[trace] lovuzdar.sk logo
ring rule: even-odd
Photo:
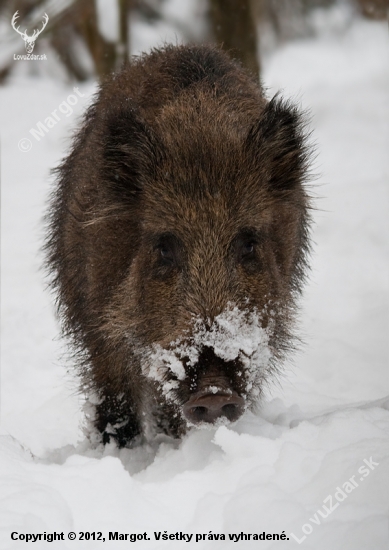
[[[21,36],[25,43],[25,48],[28,55],[26,56],[14,56],[15,59],[25,59],[38,58],[42,59],[47,57],[45,56],[31,56],[34,49],[35,43],[38,37],[42,32],[45,28],[49,20],[49,16],[45,13],[43,17],[42,27],[39,29],[34,29],[33,33],[30,37],[27,33],[27,28],[24,32],[19,30],[21,26],[16,26],[16,23],[19,16],[17,10],[12,19],[11,24],[14,30]]]

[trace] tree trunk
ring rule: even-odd
[[[358,0],[362,13],[366,16],[373,19],[384,19],[389,16],[389,4],[388,0]]]
[[[210,13],[213,32],[216,42],[225,50],[231,53],[233,57],[239,59],[243,64],[247,68],[254,74],[259,76],[260,69],[258,59],[258,53],[256,25],[251,5],[250,0],[210,0]]]

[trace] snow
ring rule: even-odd
[[[207,0],[164,0],[159,4],[159,8],[162,18],[150,21],[146,19],[135,11],[131,14],[130,25],[130,33],[131,51],[133,55],[138,55],[156,46],[166,42],[167,43],[179,44],[186,40],[192,42],[207,41],[208,31],[207,19],[205,15],[208,11],[208,4]]]
[[[51,301],[39,270],[43,212],[50,181],[49,171],[65,153],[79,115],[91,100],[92,82],[79,87],[81,95],[70,116],[61,115],[56,125],[38,141],[29,133],[73,93],[72,88],[46,78],[23,75],[22,67],[0,92],[2,140],[2,422],[0,441],[0,549],[25,547],[24,540],[11,541],[11,532],[22,534],[64,533],[65,541],[51,543],[53,548],[119,548],[121,542],[107,539],[109,531],[141,535],[146,532],[150,540],[137,540],[145,548],[214,548],[255,547],[255,540],[230,540],[228,534],[285,534],[289,540],[261,540],[261,548],[301,548],[316,550],[385,550],[388,544],[389,391],[388,368],[388,211],[387,122],[388,108],[387,31],[385,23],[352,20],[344,31],[326,29],[319,37],[286,44],[264,60],[264,78],[270,94],[281,87],[286,97],[296,97],[310,111],[318,155],[315,170],[321,175],[312,188],[316,206],[311,281],[305,292],[300,329],[306,348],[285,365],[284,380],[269,387],[266,401],[256,415],[248,411],[234,426],[221,426],[208,431],[195,429],[180,442],[160,437],[155,443],[120,451],[112,445],[93,450],[82,434],[82,403],[71,368],[68,373]],[[106,542],[69,540],[68,532],[102,532]],[[190,542],[175,539],[176,534],[194,535]],[[170,540],[156,540],[154,532],[173,536]],[[226,540],[211,540],[210,534],[225,534]],[[33,542],[36,549],[46,548],[46,540]]]
[[[97,0],[96,4],[96,8],[98,20],[98,27],[101,34],[107,41],[114,42],[119,41],[119,4],[118,0]]]

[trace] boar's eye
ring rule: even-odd
[[[173,263],[174,261],[174,257],[173,250],[169,248],[169,247],[165,245],[161,245],[159,248],[160,253],[160,257],[167,263]]]
[[[253,254],[255,245],[255,242],[251,240],[245,241],[242,245],[241,251],[243,256],[246,257]]]
[[[247,267],[254,268],[258,264],[257,268],[259,265],[258,248],[259,242],[259,238],[255,230],[248,229],[244,229],[236,236],[233,242],[233,248],[235,257],[237,262]]]
[[[157,254],[157,261],[160,266],[170,267],[177,264],[178,254],[178,244],[177,240],[174,235],[167,233],[159,236],[156,241],[155,250]]]

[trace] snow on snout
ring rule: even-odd
[[[254,311],[242,310],[235,306],[230,306],[216,317],[210,331],[206,330],[203,323],[198,323],[195,330],[194,339],[195,345],[211,347],[214,351],[215,355],[226,361],[232,361],[238,358],[243,359],[251,358],[260,350],[263,356],[266,360],[263,365],[264,367],[270,357],[269,346],[269,338],[268,331],[261,326],[261,317],[255,308]]]
[[[170,370],[175,375],[178,380],[184,380],[186,375],[182,361],[177,357],[176,350],[168,350],[161,347],[161,346],[156,343],[149,354],[149,368],[143,373],[156,381],[163,381],[166,373]]]
[[[161,384],[165,395],[169,394],[171,390],[178,387],[178,382],[186,379],[186,373],[183,361],[189,366],[193,366],[198,362],[200,353],[204,347],[212,348],[216,356],[226,361],[231,361],[239,359],[245,370],[248,392],[252,387],[256,376],[262,377],[270,362],[271,354],[269,343],[269,331],[261,326],[261,316],[255,309],[251,311],[239,309],[237,306],[229,305],[223,312],[216,317],[210,329],[207,328],[203,320],[199,318],[194,318],[192,334],[190,338],[186,337],[172,342],[169,350],[155,343],[148,351],[142,368],[143,374]],[[173,375],[175,380],[165,381]]]

